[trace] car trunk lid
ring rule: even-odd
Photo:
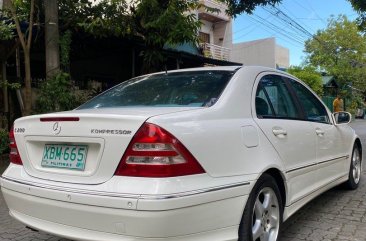
[[[14,130],[16,143],[26,172],[30,175],[39,178],[63,182],[90,184],[96,184],[104,182],[111,178],[114,174],[119,163],[126,149],[135,133],[147,119],[153,116],[177,112],[181,111],[192,110],[192,108],[180,108],[173,107],[169,108],[125,108],[78,110],[51,114],[31,116],[19,119],[14,123]]]

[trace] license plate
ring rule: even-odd
[[[79,145],[57,144],[45,144],[44,150],[41,163],[42,167],[48,167],[61,168],[79,170],[81,171],[85,169],[85,163],[87,155],[88,147],[87,145]]]

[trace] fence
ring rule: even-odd
[[[212,44],[206,43],[205,43],[202,45],[203,49],[205,58],[206,57],[221,60],[229,60],[230,56],[230,51],[232,51],[228,48]]]
[[[323,95],[322,100],[329,109],[332,113],[333,111],[333,102],[336,97],[334,96],[324,96]],[[343,110],[346,111],[347,111],[346,108],[346,104],[348,100],[347,98],[343,98]]]

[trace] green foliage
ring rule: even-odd
[[[357,109],[361,108],[365,108],[363,99],[363,95],[362,92],[356,90],[351,88],[352,87],[347,87],[341,91],[340,94],[343,99],[344,99],[345,103],[345,110],[349,112],[354,116],[357,111]]]
[[[4,19],[8,18],[6,12],[0,10],[0,40],[9,40],[14,38],[14,32],[15,26],[12,21],[6,20]],[[1,20],[2,19],[4,20]]]
[[[13,14],[10,9],[5,9],[1,10],[3,15],[7,16],[8,19],[12,18],[11,25],[12,23],[13,30],[15,30],[16,26],[14,22],[16,18],[20,23],[29,23],[30,19],[31,9],[31,3],[33,0],[32,1],[28,0],[10,0],[14,9],[14,10]],[[33,25],[36,25],[38,29],[40,28],[40,24],[41,18],[43,11],[42,6],[42,2],[40,1],[34,0],[33,22]],[[26,29],[23,24],[21,30],[25,37],[27,37],[30,32],[29,29],[29,25]],[[1,13],[0,16],[1,18]]]
[[[162,54],[162,50],[165,45],[172,46],[188,42],[198,44],[198,37],[197,33],[202,25],[193,12],[194,10],[205,6],[198,1],[174,0],[134,0],[130,1],[122,0],[103,0],[89,8],[89,12],[92,13],[93,17],[86,18],[82,21],[78,23],[78,26],[95,36],[102,37],[113,36],[130,38],[139,37],[146,43],[146,49],[141,53],[144,57],[144,63],[146,67],[150,71],[161,69],[161,65],[165,58]],[[207,11],[215,11],[215,9],[205,7]]]
[[[10,83],[6,80],[7,81],[0,81],[0,84],[3,88],[5,84],[7,88],[10,89],[19,89],[21,88],[21,84],[19,83]]]
[[[76,1],[72,0],[59,0],[60,9],[59,13],[60,19],[60,25],[66,28],[81,28],[85,31],[97,37],[107,37],[112,36],[128,38],[140,37],[146,43],[146,49],[141,54],[143,55],[146,72],[157,70],[161,69],[162,64],[165,60],[162,50],[164,46],[172,46],[187,43],[193,43],[198,44],[198,34],[201,24],[194,11],[202,8],[209,12],[218,12],[218,9],[205,6],[201,1],[195,0],[106,0],[97,1],[81,0]],[[244,12],[251,13],[257,5],[277,4],[282,0],[217,0],[227,3],[229,7],[228,13],[234,15]]]
[[[88,21],[92,20],[96,13],[93,9],[93,1],[87,0],[58,0],[59,8],[59,24],[61,32],[66,31],[68,29],[76,29],[81,22]]]
[[[337,16],[339,17],[329,19],[328,25],[325,30],[319,30],[312,39],[305,42],[305,51],[308,55],[307,60],[310,64],[324,70],[331,75],[335,76],[338,82],[341,86],[345,86],[351,84],[356,88],[362,90],[366,90],[366,83],[364,80],[364,76],[366,76],[366,38],[359,30],[355,22],[348,20],[346,16]]]
[[[323,94],[323,87],[321,73],[317,72],[315,68],[310,66],[302,67],[297,66],[293,66],[288,69],[288,72],[301,80],[305,83],[316,93],[320,96]]]
[[[348,0],[352,5],[355,11],[356,11],[359,13],[359,17],[357,18],[357,22],[360,28],[366,31],[366,1],[362,0]]]
[[[80,1],[85,9],[81,13],[83,17],[76,22],[78,26],[82,28],[86,31],[96,36],[101,37],[115,36],[119,37],[123,37],[128,36],[132,33],[131,28],[131,13],[129,10],[130,6],[134,5],[132,0],[130,4],[125,2],[127,0],[102,0],[92,5],[87,4],[89,3],[82,3],[85,1]],[[76,8],[75,11],[80,11],[80,9]]]
[[[349,0],[356,11],[366,11],[366,2],[363,0]]]
[[[281,0],[220,0],[226,2],[228,5],[228,10],[227,12],[234,17],[244,12],[250,14],[254,11],[257,6],[276,5],[283,1]]]
[[[64,70],[69,68],[70,62],[70,52],[71,48],[72,34],[70,30],[68,30],[66,31],[61,36],[59,41],[60,49],[60,62],[61,66]]]
[[[75,90],[70,79],[69,73],[60,72],[50,79],[46,81],[41,84],[40,89],[39,95],[36,102],[36,113],[45,113],[59,111],[63,111],[73,109],[79,105],[76,94],[75,95]]]
[[[0,154],[3,154],[7,152],[9,148],[9,142],[8,131],[4,129],[1,128],[0,131]]]
[[[201,24],[194,13],[187,13],[202,6],[197,2],[182,0],[172,0],[168,1],[154,0],[138,0],[133,11],[133,24],[132,28],[137,36],[142,36],[147,46],[147,49],[144,54],[145,67],[149,68],[153,71],[159,70],[159,66],[164,60],[161,50],[166,45],[170,45],[172,46],[188,42],[198,44],[198,34]]]
[[[133,21],[136,32],[136,34],[141,34],[148,45],[161,46],[168,44],[174,45],[186,42],[191,42],[198,43],[197,31],[198,31],[201,25],[194,13],[188,13],[188,11],[194,10],[202,6],[198,3],[184,0],[172,0],[168,1],[156,0],[138,0],[135,9],[133,9]]]
[[[13,39],[15,35],[14,36],[15,24],[12,22],[14,21],[8,20],[12,18],[11,17],[10,13],[6,10],[2,9],[0,9],[0,40],[8,40]]]

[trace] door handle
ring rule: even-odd
[[[326,133],[324,131],[319,128],[318,127],[315,131],[318,136],[322,136]]]
[[[287,131],[283,129],[278,127],[274,127],[272,130],[273,134],[276,136],[281,137],[281,136],[283,137],[287,135]]]

